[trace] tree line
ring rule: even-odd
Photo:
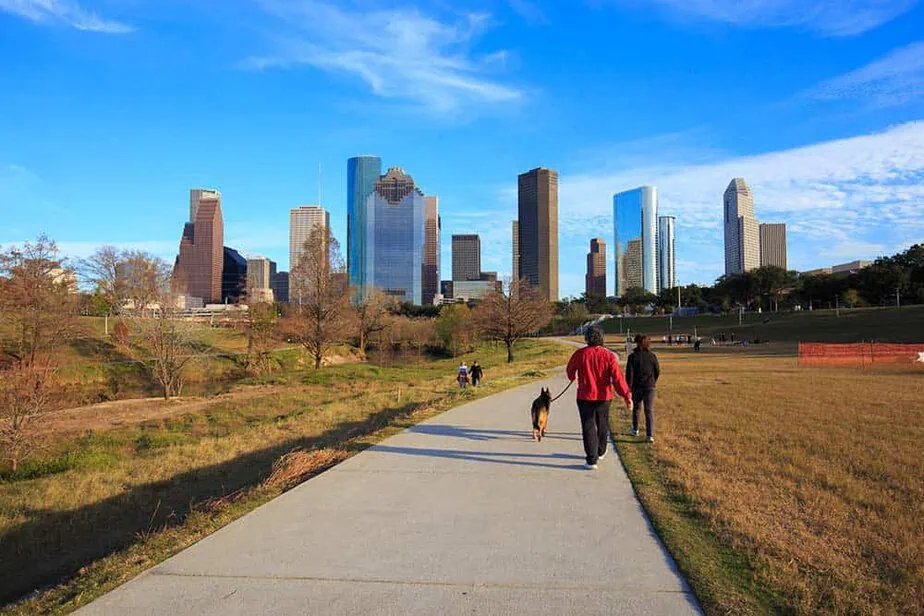
[[[773,266],[764,266],[744,273],[722,276],[711,286],[693,284],[679,287],[679,306],[698,308],[700,312],[726,313],[739,308],[748,310],[811,309],[845,307],[872,307],[908,304],[924,304],[924,244],[917,244],[893,256],[880,257],[867,267],[841,274],[819,274],[807,275]],[[656,296],[639,287],[630,288],[621,298],[585,296],[556,305],[558,316],[573,313],[575,309],[571,304],[582,304],[587,313],[628,314],[669,313],[678,307],[678,287],[666,289]]]

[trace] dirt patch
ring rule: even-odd
[[[175,415],[199,412],[209,405],[232,399],[238,401],[251,399],[272,394],[283,389],[292,390],[283,386],[252,386],[232,392],[209,397],[179,397],[166,401],[161,398],[146,398],[111,401],[56,411],[46,414],[40,425],[40,430],[44,433],[81,433],[87,431],[104,431],[116,428],[136,425],[146,421],[160,419]]]

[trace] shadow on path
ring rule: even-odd
[[[407,432],[437,436],[444,436],[462,438],[475,441],[505,440],[532,440],[532,431],[474,429],[466,426],[459,426],[440,424],[425,424],[411,427]],[[557,433],[549,431],[543,439],[581,441],[581,436],[574,433]]]
[[[583,456],[560,453],[539,454],[474,451],[428,448],[399,447],[387,445],[377,445],[373,450],[379,452],[406,455],[453,459],[469,461],[543,468],[551,468],[561,470],[584,470],[584,464],[557,464],[546,462],[528,461],[533,459],[546,460],[583,460]]]

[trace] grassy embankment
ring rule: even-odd
[[[159,395],[159,387],[141,361],[149,355],[135,335],[131,336],[128,348],[119,347],[110,336],[105,336],[103,318],[82,317],[77,321],[78,335],[58,349],[56,359],[59,386],[54,401],[56,409],[104,401]],[[224,328],[213,328],[204,324],[191,326],[194,351],[199,357],[186,369],[184,393],[198,395],[218,393],[229,390],[234,381],[244,376],[244,360],[247,349],[246,336],[239,330]],[[281,367],[292,367],[300,356],[296,346],[278,343],[272,355]],[[109,331],[113,331],[118,319],[109,319]],[[129,319],[127,323],[131,332],[132,324]]]
[[[662,371],[657,410],[657,441],[653,447],[625,435],[631,423],[621,412],[612,418],[617,447],[634,486],[655,527],[690,582],[708,614],[820,613],[833,614],[921,614],[924,596],[924,367],[908,365],[880,369],[798,368],[794,357],[773,357],[753,347],[757,355],[738,349],[697,354],[685,348],[660,351]]]
[[[752,341],[756,338],[778,342],[794,343],[799,341],[842,342],[876,341],[883,342],[924,342],[924,306],[909,306],[903,308],[863,309],[841,310],[839,317],[834,310],[817,310],[809,312],[751,313],[742,315],[742,325],[738,326],[738,315],[703,315],[673,318],[673,332],[683,334],[697,334],[706,338],[734,333],[739,341],[746,337]],[[610,334],[628,331],[659,337],[668,334],[670,325],[669,316],[610,319],[603,323],[604,330]]]
[[[484,387],[460,393],[453,379],[458,360],[409,359],[410,365],[385,368],[363,364],[332,366],[319,370],[291,370],[240,384],[227,396],[199,401],[192,410],[177,412],[161,401],[131,403],[122,425],[87,409],[90,431],[73,430],[82,423],[71,416],[48,423],[47,448],[31,476],[0,480],[0,577],[4,602],[41,588],[32,598],[2,610],[10,614],[65,613],[87,602],[282,492],[290,482],[269,480],[274,463],[290,451],[301,449],[317,453],[302,457],[299,468],[282,468],[279,472],[305,478],[395,432],[465,401],[502,390],[543,375],[543,371],[564,363],[571,349],[549,341],[525,341],[518,347],[517,362],[507,366],[503,349],[487,345],[465,360],[477,359],[487,368]]]

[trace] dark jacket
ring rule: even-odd
[[[660,374],[660,368],[658,360],[655,354],[650,351],[637,349],[628,357],[626,372],[626,380],[630,388],[634,392],[638,392],[649,391],[655,388]]]
[[[481,366],[476,364],[471,367],[470,372],[473,379],[481,380],[483,375],[483,371]]]

